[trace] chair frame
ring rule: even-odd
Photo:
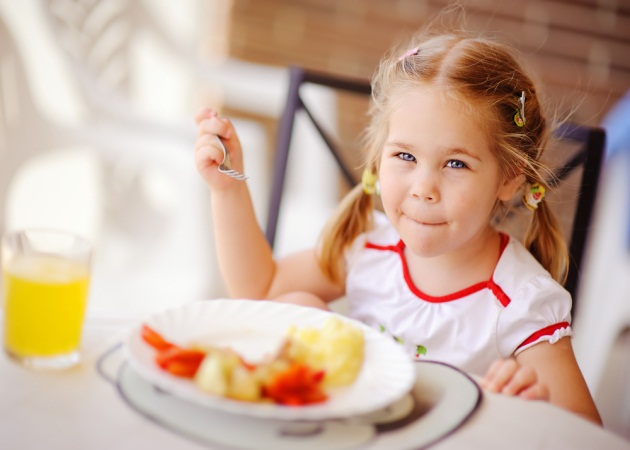
[[[569,176],[575,170],[582,166],[583,172],[580,184],[579,196],[572,226],[572,231],[568,247],[570,262],[568,276],[564,286],[573,295],[573,315],[576,310],[576,300],[578,296],[579,278],[583,270],[585,249],[589,232],[592,226],[600,176],[604,159],[605,147],[605,132],[602,128],[581,126],[567,123],[560,126],[555,132],[556,136],[577,142],[581,142],[582,146],[572,157],[556,170],[554,179],[556,185]]]
[[[341,152],[336,142],[320,125],[300,95],[300,89],[303,84],[311,83],[343,91],[367,95],[371,94],[371,87],[368,81],[339,77],[318,72],[310,71],[293,65],[289,69],[289,87],[284,111],[279,121],[273,170],[272,187],[268,212],[266,231],[266,238],[270,245],[274,246],[284,186],[295,117],[298,111],[304,111],[334,157],[345,180],[350,185],[354,185],[357,181],[348,169],[341,158]]]
[[[368,81],[337,76],[309,70],[292,65],[289,69],[290,81],[284,111],[279,122],[273,171],[273,182],[270,196],[266,230],[266,238],[272,248],[274,246],[284,187],[295,117],[299,111],[304,111],[312,124],[335,159],[346,182],[352,187],[358,182],[345,165],[338,144],[320,125],[300,95],[300,87],[305,84],[313,84],[328,87],[341,91],[367,95],[371,95],[371,87]],[[580,183],[578,200],[568,247],[570,258],[568,277],[564,285],[573,297],[573,314],[575,314],[579,280],[584,261],[584,251],[587,238],[591,225],[604,154],[605,132],[600,128],[581,126],[565,122],[553,133],[560,139],[583,143],[574,155],[562,164],[555,172],[553,179],[548,182],[556,186],[580,167],[584,168]]]

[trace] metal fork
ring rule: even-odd
[[[225,147],[220,137],[216,136],[218,142],[223,152],[224,158],[223,162],[218,166],[218,170],[222,173],[241,181],[247,180],[249,177],[239,172],[232,169],[230,160],[229,153]]]

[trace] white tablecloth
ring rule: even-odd
[[[39,372],[26,369],[16,364],[4,354],[0,358],[0,448],[10,450],[44,449],[49,450],[118,449],[185,450],[218,448],[199,443],[171,431],[139,414],[125,403],[114,386],[99,375],[96,364],[100,356],[117,343],[141,317],[107,317],[92,314],[85,324],[83,342],[83,360],[79,366],[64,372]],[[492,449],[620,449],[630,450],[630,443],[616,435],[545,402],[530,402],[484,392],[480,407],[464,425],[447,437],[430,447],[435,450]]]

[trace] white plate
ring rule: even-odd
[[[125,338],[123,348],[126,359],[141,376],[166,391],[180,398],[205,406],[236,414],[284,420],[318,420],[340,418],[365,414],[382,408],[398,400],[411,390],[414,380],[414,370],[412,362],[399,345],[392,340],[359,322],[339,316],[343,320],[349,321],[363,330],[365,341],[365,352],[364,363],[359,375],[353,384],[347,387],[329,390],[329,398],[325,403],[296,407],[289,407],[265,403],[248,403],[206,394],[199,390],[192,381],[175,377],[160,369],[155,363],[155,351],[141,339],[141,323]],[[184,346],[194,341],[206,342],[216,346],[230,346],[250,362],[255,362],[276,351],[287,329],[292,325],[299,327],[319,327],[333,313],[286,304],[263,301],[241,300],[209,300],[194,302],[150,316],[145,322],[169,340]]]

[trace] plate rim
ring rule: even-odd
[[[447,438],[461,428],[479,409],[482,403],[484,397],[483,390],[479,384],[470,374],[451,364],[442,361],[427,359],[414,362],[416,378],[417,383],[422,371],[419,367],[430,367],[428,366],[439,367],[456,373],[461,380],[467,382],[466,385],[471,386],[475,394],[475,398],[474,402],[458,420],[456,424],[452,425],[449,430],[422,444],[419,449],[427,448]],[[441,412],[433,409],[428,414],[432,416]],[[442,401],[435,406],[441,407],[445,407]]]

